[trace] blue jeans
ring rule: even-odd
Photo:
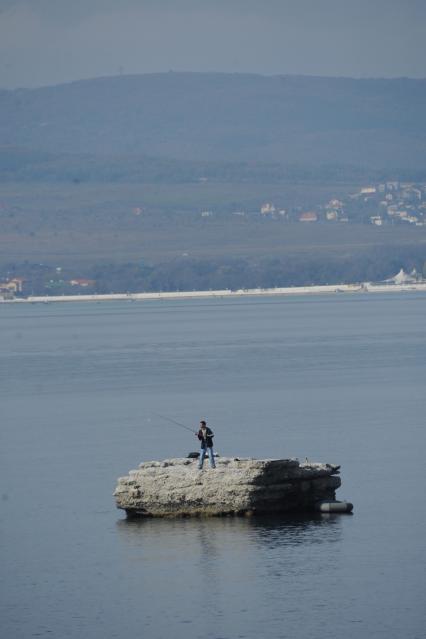
[[[207,447],[207,451],[209,458],[211,468],[215,468],[215,462],[213,454],[213,448],[211,447]],[[206,450],[205,448],[201,448],[200,453],[198,469],[202,469]]]

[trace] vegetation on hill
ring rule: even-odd
[[[239,162],[182,160],[138,155],[107,155],[58,153],[6,146],[0,146],[0,182],[95,183],[181,184],[203,182],[215,182],[256,184],[267,183],[298,183],[302,182],[325,183],[350,183],[375,182],[390,179],[421,181],[426,180],[426,169],[402,168],[382,169],[346,164],[323,164],[319,166],[308,164],[283,164],[276,162],[243,161]]]
[[[287,166],[352,165],[379,169],[408,168],[426,168],[426,80],[393,79],[387,80],[359,80],[340,78],[199,73],[165,73],[101,78],[45,88],[0,91],[0,144],[60,153],[126,155],[173,158],[183,160],[278,163]]]
[[[166,290],[205,288],[241,288],[384,279],[403,267],[421,271],[426,260],[424,187],[390,189],[383,183],[364,197],[360,187],[390,181],[426,183],[426,80],[364,80],[236,74],[169,73],[94,79],[41,89],[0,91],[0,277],[24,277],[26,292],[81,292],[71,279],[86,278],[85,291]]]

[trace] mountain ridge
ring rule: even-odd
[[[155,74],[108,76],[34,89],[0,90],[0,144],[51,152],[108,155],[139,155],[192,161],[273,162],[317,166],[328,164],[352,164],[375,169],[390,168],[426,168],[426,125],[423,115],[426,110],[426,80],[405,78],[391,79],[362,79],[303,76],[181,72]]]

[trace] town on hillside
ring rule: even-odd
[[[389,181],[378,184],[365,186],[356,192],[350,194],[346,197],[334,198],[325,203],[321,203],[307,210],[298,207],[287,209],[270,202],[263,203],[260,208],[260,214],[263,218],[280,219],[303,223],[330,222],[348,223],[352,222],[372,224],[376,226],[391,224],[413,225],[418,227],[426,226],[426,183]],[[236,211],[234,215],[244,215],[244,211]],[[202,212],[201,216],[206,216],[210,212]]]

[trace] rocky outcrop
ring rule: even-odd
[[[216,469],[205,467],[201,472],[195,459],[174,459],[141,463],[137,470],[131,470],[128,476],[120,478],[114,494],[118,508],[124,509],[129,516],[186,516],[269,513],[292,511],[314,510],[316,502],[335,499],[335,491],[341,483],[338,466],[319,463],[301,463],[297,460],[266,460],[227,458],[216,458]]]

